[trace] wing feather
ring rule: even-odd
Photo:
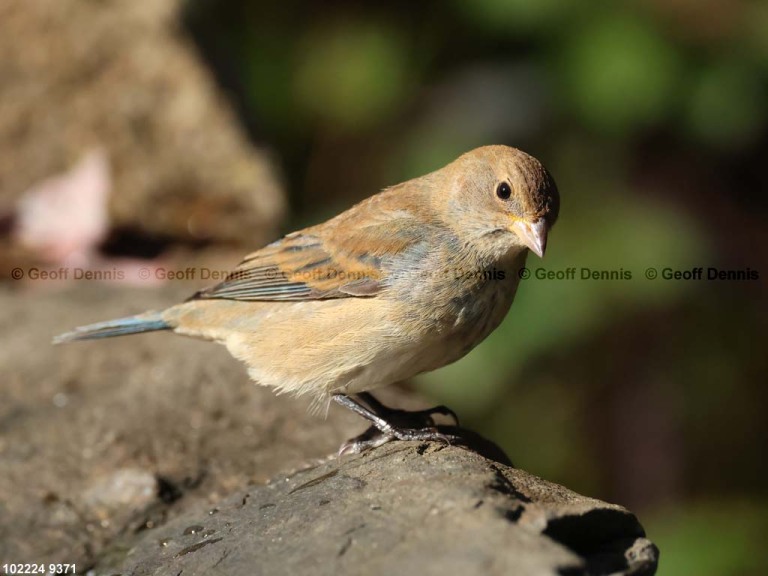
[[[223,282],[194,294],[193,299],[228,299],[250,301],[290,301],[353,297],[374,297],[386,288],[388,272],[392,259],[423,241],[423,228],[413,211],[399,206],[395,212],[381,209],[382,203],[373,197],[327,223],[290,234],[248,255]]]

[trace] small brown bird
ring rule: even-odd
[[[247,256],[225,281],[165,310],[82,327],[53,339],[56,343],[163,330],[224,343],[232,355],[246,363],[255,382],[296,394],[311,394],[321,402],[332,399],[370,420],[382,434],[346,445],[355,451],[391,439],[447,439],[430,426],[429,410],[419,415],[426,426],[404,427],[390,417],[394,412],[379,404],[367,391],[448,365],[467,354],[502,322],[513,301],[528,249],[543,257],[548,233],[558,216],[559,196],[554,180],[538,160],[515,148],[489,145],[467,153],[438,171],[386,189],[326,222],[290,234]]]

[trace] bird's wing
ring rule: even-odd
[[[376,206],[380,202],[369,202],[370,206],[359,206],[327,223],[288,235],[247,256],[222,283],[196,293],[193,299],[225,299],[249,301],[290,301],[353,297],[374,297],[387,286],[391,261],[404,252],[424,242],[424,226],[408,209],[384,210]]]

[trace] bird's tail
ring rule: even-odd
[[[162,312],[148,312],[139,315],[78,327],[71,331],[57,336],[53,338],[53,343],[57,344],[80,340],[85,340],[105,338],[138,333],[170,329],[171,325],[162,318]]]

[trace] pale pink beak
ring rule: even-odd
[[[515,222],[513,226],[515,231],[526,246],[539,257],[543,257],[546,249],[547,237],[547,227],[546,222],[542,217],[534,223],[530,223],[522,220]]]

